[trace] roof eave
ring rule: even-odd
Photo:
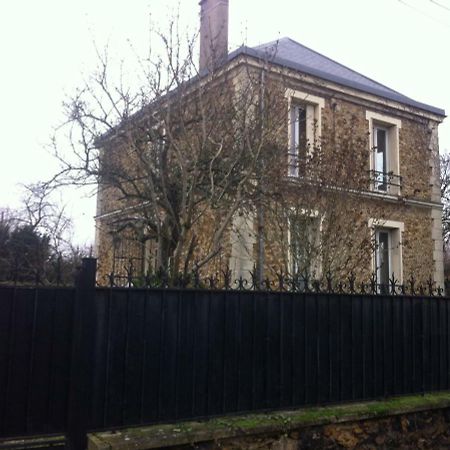
[[[393,93],[389,96],[379,90],[362,85],[356,82],[350,81],[334,75],[329,74],[320,70],[305,66],[276,56],[270,58],[262,52],[246,46],[242,46],[228,55],[228,62],[242,55],[253,57],[257,59],[266,61],[276,65],[291,69],[329,81],[347,87],[385,99],[393,101],[437,115],[442,119],[446,118],[445,110],[443,109],[414,100],[400,94]]]

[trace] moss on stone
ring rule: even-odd
[[[415,396],[407,396],[362,403],[353,403],[342,405],[332,405],[324,407],[313,407],[294,410],[254,414],[227,416],[204,421],[190,422],[182,422],[144,427],[133,428],[114,433],[97,433],[93,435],[95,442],[109,445],[111,449],[132,448],[156,448],[163,446],[178,445],[204,441],[216,440],[262,433],[283,432],[302,427],[359,420],[384,416],[395,415],[433,409],[450,407],[450,392],[437,393]],[[100,446],[93,446],[91,441],[90,449],[105,448]]]

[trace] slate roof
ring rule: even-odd
[[[424,110],[438,115],[445,116],[445,110],[425,104],[414,100],[355,71],[307,47],[289,38],[285,37],[278,40],[274,41],[251,48],[243,46],[230,54],[228,59],[230,60],[241,54],[244,54],[258,58],[269,59],[272,63],[296,70],[306,74],[310,75],[364,92],[372,94],[410,106]]]

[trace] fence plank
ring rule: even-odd
[[[413,298],[413,314],[412,329],[414,353],[414,388],[415,392],[423,392],[425,383],[424,364],[425,359],[424,352],[424,314],[425,302],[421,299]]]
[[[280,369],[281,373],[281,384],[280,407],[287,407],[292,406],[292,397],[294,380],[293,377],[293,341],[292,337],[293,329],[292,317],[293,313],[293,297],[289,295],[280,294],[280,303],[281,309],[280,322],[281,344],[281,365]]]
[[[352,340],[352,398],[354,401],[363,397],[363,337],[361,331],[362,301],[360,296],[352,295],[351,298],[351,308],[352,314],[351,318]]]
[[[48,432],[61,433],[68,429],[68,412],[71,353],[73,330],[73,311],[75,299],[75,290],[70,288],[55,288],[55,315],[53,335],[53,348],[52,375],[50,393],[47,404],[49,421],[49,427]]]
[[[208,383],[208,370],[209,344],[208,340],[209,334],[209,310],[210,306],[209,299],[209,295],[207,291],[197,291],[194,306],[195,321],[196,325],[195,330],[194,362],[195,370],[194,380],[193,411],[193,416],[196,417],[207,415]]]
[[[361,317],[362,351],[363,355],[362,368],[362,394],[364,398],[374,396],[374,357],[373,352],[374,330],[374,325],[371,319],[372,305],[371,297],[367,296],[363,296],[361,300],[362,304],[361,313]]]
[[[446,389],[450,389],[450,354],[449,356],[450,348],[450,307],[448,298],[445,299],[446,321],[446,331],[447,339],[445,344],[446,346],[447,365],[446,382]]]
[[[340,397],[340,382],[341,362],[340,351],[341,353],[340,330],[341,325],[340,318],[340,310],[342,305],[339,296],[335,295],[328,295],[329,311],[329,334],[330,350],[329,348],[330,356],[330,389],[329,400],[332,402],[338,402]]]
[[[430,359],[430,389],[434,391],[439,389],[439,381],[440,363],[441,365],[440,356],[439,322],[438,315],[438,299],[432,298],[428,300],[429,304],[430,314],[430,339],[429,343]]]
[[[128,425],[139,424],[141,421],[141,379],[144,354],[143,350],[144,346],[144,333],[143,329],[145,301],[145,290],[129,290],[128,305],[128,333],[126,345],[125,381],[124,386],[124,407],[123,424]]]
[[[176,416],[176,400],[175,393],[177,365],[178,351],[177,345],[178,335],[178,292],[173,290],[168,290],[163,292],[162,307],[163,305],[162,334],[162,338],[160,376],[160,382],[159,386],[160,394],[159,400],[160,414],[161,419],[169,419]]]
[[[36,289],[35,304],[35,309],[32,342],[32,351],[30,360],[29,389],[28,398],[27,425],[27,429],[32,430],[46,431],[48,421],[47,412],[47,399],[49,395],[50,363],[53,357],[52,350],[52,336],[53,328],[52,311],[55,299],[50,297],[48,290]]]
[[[223,396],[221,390],[217,387],[223,386],[224,380],[223,379],[224,373],[223,369],[224,353],[224,330],[225,324],[223,319],[224,300],[221,294],[211,295],[208,300],[209,306],[208,331],[208,363],[207,371],[208,375],[207,380],[208,387],[207,410],[210,414],[216,415],[222,412],[223,408]]]
[[[253,315],[251,297],[253,293],[247,292],[241,292],[239,304],[240,310],[239,350],[238,370],[239,372],[239,404],[238,406],[240,411],[250,411],[252,407],[252,343]]]
[[[105,412],[108,408],[108,401],[107,394],[109,383],[109,374],[107,369],[109,366],[109,353],[108,349],[109,345],[111,328],[110,330],[111,301],[112,289],[98,289],[96,293],[95,305],[97,318],[95,354],[96,368],[94,374],[92,400],[93,404],[92,409],[92,418],[94,428],[101,428],[106,422]]]
[[[404,392],[404,388],[403,357],[403,329],[401,303],[397,298],[392,298],[391,305],[392,303],[392,357],[393,379],[393,392],[403,394]]]
[[[353,389],[353,376],[352,363],[354,350],[352,346],[352,330],[353,326],[352,317],[352,300],[351,296],[342,295],[340,299],[342,306],[340,319],[341,321],[341,350],[340,354],[342,363],[341,364],[341,399],[352,399]]]
[[[446,304],[445,300],[439,298],[438,300],[437,298],[438,306],[439,334],[440,344],[439,346],[440,350],[440,362],[439,385],[439,390],[445,390],[447,387],[448,356],[447,347],[447,332],[448,334],[447,323]]]
[[[124,381],[124,364],[126,343],[127,327],[127,303],[126,290],[122,289],[117,289],[112,292],[110,308],[109,339],[107,353],[107,365],[106,370],[108,374],[107,381],[105,388],[106,403],[105,418],[105,424],[112,424],[116,426],[122,425]]]
[[[265,293],[259,293],[253,296],[252,305],[253,310],[252,315],[253,324],[252,331],[252,366],[252,409],[263,409],[266,407],[267,377],[267,345],[266,334],[268,317],[266,312],[268,300]],[[228,339],[226,343],[228,348]],[[228,315],[227,320],[228,323]]]
[[[20,288],[16,290],[16,296],[14,300],[14,317],[11,340],[11,355],[9,359],[8,375],[7,379],[5,407],[7,412],[4,423],[4,429],[9,435],[26,434],[27,430],[27,411],[29,388],[29,368],[31,356],[31,339],[33,327],[34,304],[35,294],[33,289]]]
[[[430,363],[431,359],[430,357],[431,335],[431,331],[430,327],[431,323],[431,306],[430,302],[425,300],[422,304],[423,304],[423,318],[422,316],[423,324],[422,340],[423,354],[422,366],[423,382],[423,392],[431,390],[431,368]]]
[[[178,305],[179,309],[179,343],[181,350],[178,354],[177,400],[177,417],[181,418],[192,417],[192,410],[194,371],[194,368],[192,360],[192,356],[194,351],[194,336],[196,324],[194,315],[195,293],[191,291],[181,292]],[[222,389],[217,389],[219,394],[223,393]]]
[[[317,350],[318,371],[317,375],[318,391],[318,401],[321,403],[328,402],[330,395],[330,359],[329,338],[328,340],[330,326],[329,321],[329,298],[321,293],[316,296],[316,305],[317,311],[316,315],[317,319],[317,335],[318,333]]]
[[[144,347],[145,357],[143,371],[145,382],[142,386],[143,387],[142,398],[142,423],[150,423],[158,420],[159,416],[159,389],[161,372],[160,367],[161,361],[162,339],[162,333],[163,319],[162,315],[163,309],[163,292],[159,290],[148,290],[146,296],[145,335],[145,340]]]
[[[280,387],[281,383],[280,372],[280,363],[281,359],[280,350],[280,310],[281,312],[280,302],[277,294],[272,293],[268,294],[267,303],[267,313],[268,317],[267,326],[267,337],[266,356],[267,366],[266,405],[279,405],[280,397]]]
[[[8,411],[7,407],[8,389],[10,382],[11,371],[10,367],[13,356],[14,342],[13,344],[15,317],[15,301],[16,289],[11,287],[0,287],[0,305],[2,313],[0,315],[0,434],[5,435],[7,431],[5,422]]]

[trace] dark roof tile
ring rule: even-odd
[[[438,115],[445,116],[444,110],[414,100],[355,71],[289,38],[284,38],[252,48],[246,47],[241,47],[229,55],[229,60],[241,54],[247,54],[255,57],[269,60],[275,64],[281,65],[311,75],[368,93],[372,94],[410,106],[424,110]]]

